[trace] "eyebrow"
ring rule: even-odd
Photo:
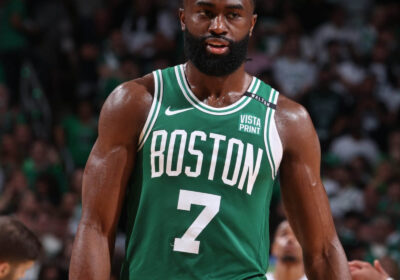
[[[215,7],[215,4],[209,2],[203,1],[197,1],[196,4],[198,6],[204,6],[211,7]],[[226,8],[231,9],[233,9],[244,10],[244,9],[243,5],[239,4],[233,4],[231,5],[227,5]]]
[[[230,9],[244,10],[244,9],[243,5],[239,4],[236,4],[232,5],[227,5],[227,8]]]
[[[202,6],[215,7],[215,4],[209,2],[201,1],[197,1],[196,4],[198,6]]]

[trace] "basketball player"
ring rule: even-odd
[[[31,267],[38,258],[41,252],[41,244],[35,235],[19,221],[10,217],[4,216],[0,216],[0,280],[16,280],[24,277],[26,271]]]
[[[304,270],[303,257],[301,247],[292,229],[287,221],[283,221],[278,227],[275,234],[274,240],[272,244],[271,251],[272,254],[277,260],[274,273],[267,273],[267,280],[307,280]]]
[[[320,151],[318,139],[308,114],[301,106],[281,95],[269,86],[244,71],[247,45],[257,18],[252,0],[185,0],[179,17],[184,34],[187,63],[156,72],[119,86],[109,97],[102,110],[99,122],[99,135],[86,166],[83,182],[83,212],[73,251],[70,269],[70,280],[108,279],[116,229],[123,201],[127,200],[128,221],[126,253],[120,279],[264,279],[268,264],[268,219],[272,187],[280,167],[281,190],[289,221],[302,247],[308,279],[350,279],[346,258],[334,227],[327,198],[320,180]]]

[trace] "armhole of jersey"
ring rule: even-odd
[[[271,108],[267,108],[266,115],[264,131],[264,140],[266,148],[267,155],[271,168],[271,173],[272,179],[275,179],[280,165],[283,153],[283,146],[276,126],[275,119],[275,111],[277,110]],[[271,91],[269,97],[269,102],[273,103],[273,104],[277,105],[278,98],[280,93],[271,88]]]
[[[139,138],[138,151],[140,151],[143,147],[146,141],[149,136],[158,116],[160,110],[163,94],[163,82],[161,70],[156,70],[158,71],[153,71],[154,81],[154,90],[153,101],[146,121]]]

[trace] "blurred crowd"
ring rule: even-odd
[[[45,248],[45,258],[27,274],[26,279],[40,279],[44,280],[67,279],[68,267],[73,239],[80,217],[83,168],[97,135],[97,118],[102,105],[108,94],[119,84],[158,69],[184,62],[183,40],[177,15],[181,0],[0,0],[0,214],[14,215],[39,236]],[[321,142],[322,160],[322,177],[330,202],[338,233],[349,259],[371,260],[378,259],[393,278],[400,277],[400,29],[400,3],[395,0],[269,0],[257,2],[258,22],[249,46],[247,70],[306,107],[312,118]],[[271,232],[285,217],[277,185],[273,197],[271,215]],[[124,223],[120,222],[117,238],[113,277],[118,280],[119,268],[124,251]]]

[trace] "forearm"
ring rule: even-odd
[[[109,280],[111,271],[110,248],[108,238],[98,229],[89,225],[80,224],[77,235],[76,235],[71,259],[69,277],[70,280]]]
[[[338,240],[326,246],[320,253],[308,254],[304,254],[304,262],[306,274],[309,280],[318,280],[322,279],[327,280],[351,280],[350,274],[346,257],[342,247]]]

